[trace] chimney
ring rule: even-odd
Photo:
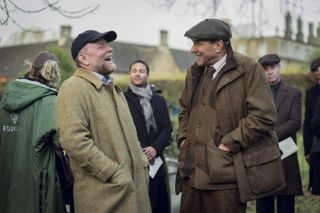
[[[71,39],[71,29],[72,29],[70,25],[64,25],[60,26],[60,36],[58,41],[58,45],[63,46],[66,42],[67,41]]]
[[[313,45],[320,46],[320,23],[318,23],[318,26],[316,30],[316,35],[314,39],[313,38],[313,42],[314,40]]]
[[[311,43],[309,44],[313,43],[314,39],[313,30],[314,32],[313,23],[309,23],[309,30],[308,43]]]
[[[160,46],[167,47],[168,47],[168,31],[166,30],[160,30]]]
[[[300,16],[299,15],[297,22],[297,29],[298,31],[296,35],[296,41],[299,42],[303,43],[303,38],[304,36],[302,30],[302,21]]]
[[[68,39],[72,38],[71,37],[71,26],[69,25],[62,25],[60,28],[60,37]]]
[[[292,39],[292,35],[291,22],[291,15],[288,11],[285,16],[285,39],[290,40]]]

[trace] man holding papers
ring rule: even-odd
[[[270,213],[275,212],[274,201],[276,198],[277,212],[280,213],[291,213],[295,212],[294,205],[294,195],[302,195],[302,187],[297,156],[295,143],[296,139],[296,133],[299,129],[301,125],[301,92],[297,89],[288,85],[280,79],[280,72],[281,68],[279,55],[274,54],[267,54],[258,60],[263,67],[265,72],[265,75],[270,85],[273,94],[278,116],[275,126],[275,131],[279,141],[279,145],[282,152],[282,159],[286,182],[287,186],[283,189],[274,194],[274,196],[270,196],[256,200],[256,209],[257,213]]]
[[[149,173],[150,177],[149,186],[149,194],[152,210],[153,213],[170,213],[170,199],[166,179],[166,168],[164,162],[163,151],[167,145],[169,145],[172,129],[172,127],[166,103],[163,97],[156,93],[148,81],[149,73],[149,66],[143,60],[135,60],[130,66],[129,70],[130,78],[130,82],[128,90],[124,93],[126,98],[137,130],[138,138],[145,154],[149,161],[150,169]]]

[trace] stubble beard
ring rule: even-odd
[[[104,76],[110,75],[112,72],[116,71],[117,67],[116,64],[112,63],[112,64],[107,66],[103,66],[101,70],[100,69],[99,73]]]

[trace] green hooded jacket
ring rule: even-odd
[[[56,131],[55,110],[55,106],[57,91],[38,82],[25,79],[20,79],[14,81],[9,84],[6,91],[3,95],[0,104],[0,169],[1,173],[0,178],[0,211],[6,213],[61,213],[65,212],[59,181],[56,174],[54,147],[54,143],[58,143]]]

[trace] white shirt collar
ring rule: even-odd
[[[111,76],[104,76],[96,72],[92,72],[95,76],[105,84],[108,84],[112,82],[112,80],[113,80]],[[109,80],[107,81],[109,82],[105,83],[103,79],[106,78]]]
[[[96,72],[93,72],[92,70],[92,72],[98,79],[102,81],[102,80],[104,76]]]
[[[214,64],[212,65],[216,71],[213,75],[213,80],[221,70],[226,63],[227,54],[225,54],[221,59]]]

